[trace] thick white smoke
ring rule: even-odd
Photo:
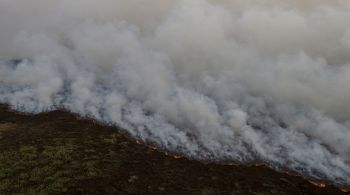
[[[278,167],[286,167],[308,175],[333,181],[338,184],[350,184],[350,2],[346,0],[283,0],[85,0],[0,0],[0,101],[9,104],[18,110],[28,112],[41,112],[61,107],[125,128],[133,134],[147,141],[155,142],[165,148],[178,151],[199,159],[247,161],[262,160]]]

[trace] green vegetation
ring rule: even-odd
[[[95,151],[94,146],[98,146],[109,147],[110,142],[105,143],[103,138],[98,142],[99,138],[86,139],[82,142],[78,142],[76,138],[56,138],[45,140],[47,143],[43,145],[41,141],[37,143],[33,139],[33,143],[25,143],[11,147],[2,147],[0,155],[0,192],[8,193],[33,194],[47,194],[67,192],[70,187],[73,188],[75,184],[87,180],[101,177],[105,177],[109,175],[109,170],[113,170],[117,169],[119,165],[117,160],[118,158],[116,154],[109,151]]]

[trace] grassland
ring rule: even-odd
[[[331,195],[340,194],[346,194],[333,187],[319,188],[300,177],[279,173],[266,167],[227,166],[210,163],[200,162],[183,158],[179,159],[164,155],[164,153],[153,149],[144,144],[136,143],[134,139],[117,128],[103,125],[84,119],[79,119],[76,115],[62,111],[57,111],[35,115],[23,115],[9,111],[7,107],[0,105],[0,194],[31,194],[35,195],[44,194],[191,194],[208,195],[225,194],[280,195],[313,194],[318,195],[327,194]]]

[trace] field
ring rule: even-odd
[[[331,195],[340,194],[347,194],[331,186],[323,188],[317,187],[301,177],[280,173],[263,166],[231,166],[208,163],[167,155],[163,152],[150,147],[143,143],[138,143],[127,134],[115,127],[111,127],[95,123],[91,120],[82,119],[73,114],[63,111],[56,111],[35,115],[26,115],[13,112],[1,104],[0,109],[0,194],[137,194],[200,194],[204,195],[229,194],[278,195],[313,194],[318,195],[327,194]]]

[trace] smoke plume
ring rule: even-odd
[[[171,150],[180,152],[197,159],[249,162],[256,160],[267,162],[276,167],[286,167],[303,174],[332,181],[337,184],[350,184],[350,2],[345,0],[283,0],[94,0],[0,0],[0,101],[9,104],[16,110],[35,113],[62,108],[126,129],[133,135]]]

